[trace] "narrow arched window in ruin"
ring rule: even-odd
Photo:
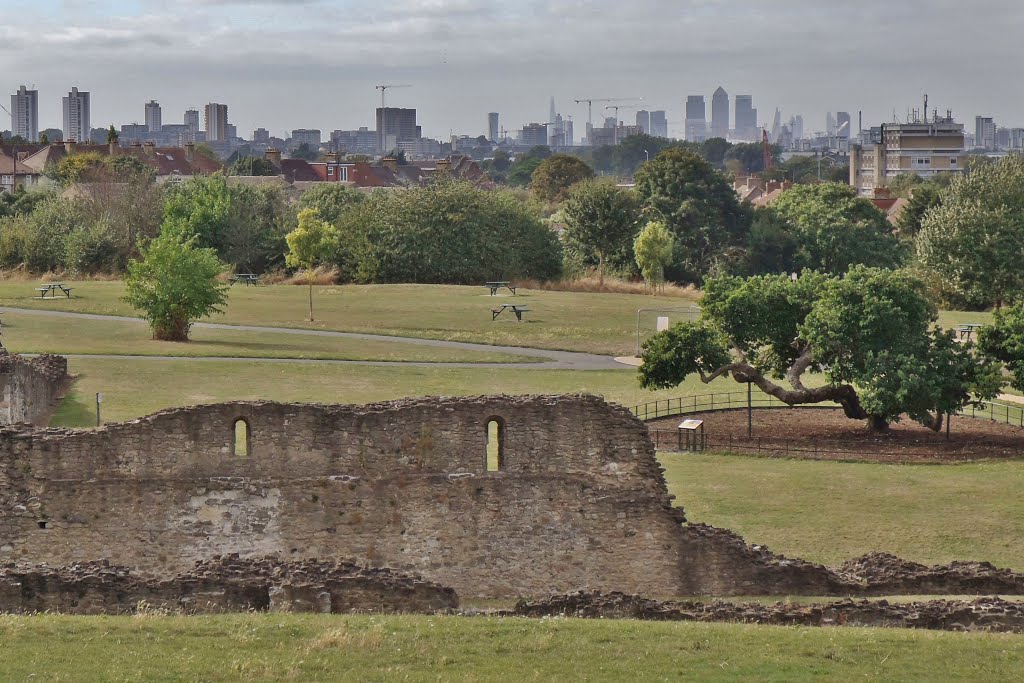
[[[486,426],[487,444],[486,457],[487,471],[492,472],[502,470],[504,463],[504,458],[503,445],[505,428],[504,423],[500,418],[492,417],[487,420]]]
[[[234,443],[234,455],[238,457],[246,457],[249,455],[250,429],[248,422],[243,418],[238,418],[234,423],[233,431]]]

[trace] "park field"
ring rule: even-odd
[[[223,315],[214,315],[205,321],[218,323],[317,329],[589,352],[610,355],[633,355],[637,346],[637,310],[648,308],[673,309],[666,312],[646,312],[640,315],[643,336],[653,332],[657,315],[665,315],[677,321],[694,315],[687,311],[696,301],[677,297],[525,290],[492,297],[485,287],[430,285],[371,285],[319,286],[314,288],[314,323],[308,320],[308,293],[306,287],[290,285],[247,287],[235,285],[230,291],[230,298]],[[86,281],[66,283],[75,289],[73,297],[41,300],[34,296],[36,281],[0,280],[0,306],[67,311],[136,317],[138,313],[121,300],[125,288],[120,281]],[[502,303],[518,303],[531,309],[520,324],[509,311],[492,321],[491,308]]]
[[[2,680],[80,681],[314,681],[733,680],[789,681],[806,679],[931,681],[938,680],[1015,680],[1024,666],[1024,635],[971,634],[894,629],[816,628],[598,620],[431,616],[361,616],[248,614],[201,617],[146,615],[132,617],[0,616],[0,638],[4,644],[0,673]]]

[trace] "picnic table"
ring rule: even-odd
[[[958,338],[961,340],[965,339],[970,340],[973,334],[986,325],[980,324],[962,324],[957,326],[956,331]]]
[[[47,294],[49,294],[51,298],[56,298],[61,292],[68,298],[70,298],[73,288],[66,287],[64,283],[42,283],[42,285],[35,290],[40,292],[39,297],[42,299],[47,298]]]
[[[495,296],[500,288],[508,288],[514,296],[516,293],[516,287],[509,282],[505,281],[491,281],[484,284],[489,288],[491,296]]]
[[[522,322],[523,318],[522,317],[523,313],[529,311],[530,309],[523,305],[511,304],[502,304],[499,308],[491,309],[492,315],[492,321],[496,319],[499,315],[507,309],[510,309],[516,316],[519,322]]]
[[[260,278],[258,275],[250,273],[238,273],[231,276],[230,278],[232,285],[236,283],[243,283],[247,286],[251,285],[257,287],[260,283]]]

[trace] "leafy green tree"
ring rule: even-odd
[[[797,269],[796,258],[798,243],[787,222],[783,219],[770,207],[755,208],[746,253],[746,261],[740,272],[751,275],[789,273]]]
[[[749,209],[741,205],[730,183],[705,160],[692,152],[677,148],[669,148],[642,166],[635,176],[636,189],[648,218],[664,221],[676,240],[673,264],[666,273],[670,280],[698,282],[710,272],[716,260],[730,248],[744,244],[749,231],[750,219]]]
[[[364,201],[367,195],[357,190],[338,183],[317,183],[301,195],[298,204],[300,211],[304,209],[315,209],[321,218],[332,224],[336,224],[350,208]]]
[[[1003,302],[1024,297],[1024,270],[1020,267],[1024,249],[1024,156],[1010,155],[996,162],[981,164],[953,183],[940,205],[925,211],[915,243],[919,264],[938,284],[943,295],[954,304],[974,307],[1001,306]]]
[[[62,186],[66,186],[79,182],[86,182],[91,178],[101,173],[105,166],[105,158],[97,152],[85,152],[63,156],[58,163],[44,171],[45,176]]]
[[[764,151],[763,144],[759,142],[739,143],[729,148],[723,158],[727,161],[734,160],[738,162],[741,172],[748,175],[764,172]],[[769,152],[772,158],[773,164],[780,165],[782,151],[780,145],[770,145]]]
[[[1010,378],[1010,386],[1019,391],[1024,391],[1024,306],[1018,304],[994,311],[993,325],[982,327],[978,333],[978,348],[988,356],[1004,363]]]
[[[316,209],[307,208],[298,213],[298,226],[286,236],[289,251],[286,256],[287,265],[294,268],[301,268],[306,271],[309,287],[309,320],[314,321],[313,306],[313,293],[314,269],[316,265],[329,262],[337,249],[339,236],[337,229],[326,221],[321,219]]]
[[[944,189],[930,183],[920,185],[913,188],[907,203],[896,219],[895,225],[901,236],[912,238],[916,236],[921,228],[922,222],[927,212],[942,203],[944,196]]]
[[[594,172],[583,160],[576,156],[565,154],[555,154],[543,160],[534,171],[531,176],[530,191],[540,200],[546,202],[558,202],[565,199],[571,187],[583,181],[594,177]]]
[[[117,144],[119,140],[119,135],[112,123],[106,133],[107,144]]]
[[[701,145],[701,155],[709,162],[717,167],[721,167],[724,163],[726,155],[733,146],[733,145],[723,138],[717,137],[706,139]]]
[[[652,221],[645,226],[636,237],[633,245],[636,262],[652,293],[664,282],[664,270],[672,261],[674,238],[663,223],[658,221]]]
[[[616,254],[627,254],[629,262],[634,259],[631,253],[633,241],[638,231],[640,214],[635,194],[629,190],[617,187],[614,181],[605,179],[583,181],[572,189],[562,212],[565,223],[563,238],[567,248],[580,254],[586,259],[596,260],[600,281],[603,285],[607,259]]]
[[[268,159],[262,156],[245,156],[237,159],[228,170],[228,175],[233,176],[274,176],[280,173],[279,169]]]
[[[833,277],[807,270],[795,283],[784,275],[745,278],[723,277],[708,279],[700,321],[682,323],[651,338],[645,345],[640,376],[641,385],[651,389],[674,387],[695,373],[705,383],[730,374],[738,383],[751,383],[790,406],[833,401],[841,405],[848,418],[865,420],[872,430],[883,430],[903,414],[935,430],[942,428],[943,416],[958,411],[975,397],[992,398],[1003,383],[998,366],[976,353],[973,343],[957,343],[952,333],[936,327],[937,309],[926,299],[922,282],[905,272],[855,266],[843,277]],[[824,382],[814,387],[804,384],[806,372],[820,372]]]
[[[41,145],[46,145],[50,144],[49,141],[49,137],[45,131],[40,133],[39,137],[39,141]]]
[[[494,170],[503,173],[508,170],[511,164],[509,154],[503,150],[497,150],[494,154],[492,162],[492,166]]]
[[[647,161],[654,158],[663,150],[671,148],[689,149],[699,154],[703,149],[697,145],[683,141],[676,141],[644,134],[627,136],[616,145],[600,147],[593,151],[591,155],[596,167],[607,173],[613,173],[625,178],[632,178],[639,167]]]
[[[164,233],[141,248],[141,260],[131,260],[128,265],[125,301],[141,312],[149,322],[155,339],[167,341],[187,341],[191,321],[222,311],[221,306],[227,301],[227,286],[216,279],[225,269],[213,250],[194,246],[195,237],[187,237],[174,233]]]
[[[893,233],[893,229],[886,216],[867,199],[857,197],[856,190],[850,186],[833,183],[814,185],[798,185],[782,193],[772,206],[774,213],[787,224],[797,245],[794,264],[797,269],[813,269],[840,274],[856,264],[890,268],[899,266],[905,256],[905,249]]]
[[[527,155],[518,159],[510,168],[506,176],[506,184],[516,187],[526,187],[530,184],[534,172],[544,160],[540,157]]]

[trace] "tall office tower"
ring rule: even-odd
[[[491,141],[497,142],[500,134],[499,123],[499,113],[495,112],[488,113],[488,139]]]
[[[86,92],[80,92],[74,86],[67,96],[62,98],[63,112],[63,132],[65,141],[72,140],[85,143],[89,143],[91,130],[90,119],[90,94]]]
[[[724,88],[720,87],[714,93],[712,97],[712,108],[711,129],[712,137],[723,138],[723,139],[728,137],[730,126],[729,97]]]
[[[377,130],[381,141],[380,152],[386,153],[396,147],[398,142],[410,142],[421,139],[421,127],[416,124],[417,109],[389,108],[384,109],[376,108],[376,115]]]
[[[851,115],[847,112],[839,111],[836,116],[836,136],[845,139],[849,139],[851,135],[852,121]]]
[[[27,90],[23,84],[16,93],[11,95],[12,134],[34,142],[38,140],[38,90]]]
[[[194,134],[200,131],[200,118],[199,111],[195,109],[187,109],[184,114],[184,125],[186,125],[191,133]]]
[[[549,116],[546,123],[552,124],[555,122],[557,114],[555,102],[553,95],[550,100]]]
[[[149,132],[160,132],[162,125],[162,111],[158,102],[154,100],[150,100],[145,106],[145,123]]]
[[[636,115],[636,125],[644,134],[651,135],[651,113],[646,110],[639,110]]]
[[[687,99],[685,107],[685,132],[686,140],[692,142],[702,142],[707,138],[706,123],[706,111],[705,100],[703,96],[695,95],[690,95]]]
[[[996,139],[996,125],[992,117],[988,117],[976,116],[976,127],[974,144],[976,148],[981,148],[987,150],[994,150]]]
[[[778,108],[776,108],[771,131],[771,141],[774,142],[778,141],[782,133],[781,112]]]
[[[226,142],[228,139],[228,109],[227,105],[216,103],[210,103],[205,106],[205,129],[207,142]]]
[[[548,125],[539,123],[532,123],[523,127],[520,132],[520,144],[527,147],[542,146],[548,144]]]
[[[650,111],[650,135],[655,137],[668,138],[668,124],[665,110]]]
[[[752,107],[752,95],[737,95],[735,99],[735,117],[736,135],[741,139],[750,141],[756,139],[757,135],[757,109]]]
[[[802,115],[796,115],[790,118],[789,126],[794,140],[800,140],[804,138],[804,120]]]
[[[270,142],[270,134],[267,129],[260,127],[253,131],[252,142],[256,144],[261,144],[268,145]]]

